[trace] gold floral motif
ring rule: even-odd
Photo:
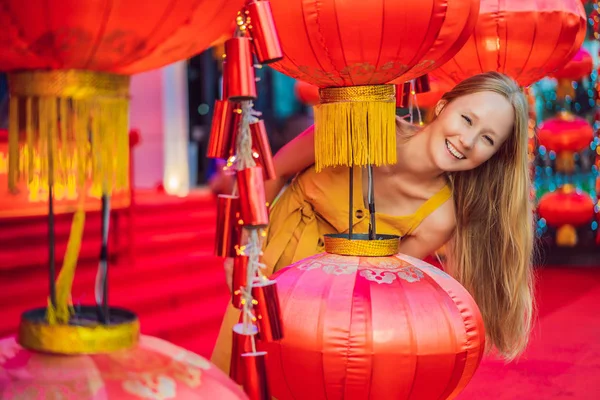
[[[209,361],[199,355],[186,350],[182,350],[182,351],[176,354],[173,358],[174,360],[191,365],[202,370],[208,370],[212,367]]]
[[[327,274],[340,276],[338,275],[345,275],[354,274],[357,270],[357,266],[355,265],[342,265],[328,264],[330,265],[324,265],[323,267],[323,271]]]
[[[136,396],[143,399],[158,400],[174,399],[176,395],[176,387],[177,385],[174,379],[163,375],[157,376],[144,376],[139,379],[133,380],[127,380],[123,382],[122,386],[125,391]]]
[[[379,284],[385,283],[386,284],[390,284],[395,281],[397,277],[395,273],[388,270],[384,270],[372,269],[366,270],[367,269],[360,271],[360,276],[361,276],[370,281],[375,282]]]
[[[15,357],[21,348],[15,340],[2,340],[0,343],[0,365],[3,365],[7,361]]]
[[[400,269],[397,273],[398,277],[410,283],[416,282],[421,280],[422,279],[424,275],[422,271],[418,268],[414,267],[410,266],[412,267],[404,267]]]

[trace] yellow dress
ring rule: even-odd
[[[263,250],[263,263],[267,265],[268,275],[300,260],[323,251],[323,235],[331,233],[343,233],[348,231],[349,223],[349,168],[329,168],[317,174],[312,166],[296,177],[271,208],[269,228]],[[376,213],[376,229],[378,234],[388,234],[400,236],[409,236],[427,216],[444,203],[451,197],[451,189],[447,185],[421,205],[415,213],[407,216],[394,216]],[[228,374],[231,354],[232,328],[239,320],[240,312],[229,303],[211,359],[216,366]],[[354,168],[353,211],[353,233],[367,233],[369,225],[369,210],[364,207],[361,168]]]

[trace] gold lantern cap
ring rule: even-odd
[[[140,333],[140,324],[137,315],[125,309],[113,307],[109,308],[110,316],[110,322],[106,324],[100,322],[98,318],[98,306],[78,306],[75,313],[71,318],[68,324],[48,324],[46,316],[47,308],[38,308],[27,311],[22,314],[19,330],[18,341],[21,346],[28,349],[47,353],[67,355],[100,354],[129,349],[137,345]]]
[[[392,256],[398,253],[400,241],[400,237],[393,235],[387,235],[381,234],[376,236],[375,240],[369,240],[369,234],[353,234],[351,239],[348,234],[329,234],[324,236],[325,251],[332,254],[348,256],[379,257],[383,257]]]

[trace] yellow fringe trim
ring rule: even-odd
[[[395,97],[395,85],[378,85],[374,86],[364,86],[320,89],[321,104],[315,106],[315,167],[318,172],[329,166],[364,166],[370,164],[377,166],[395,164],[397,160],[396,152]]]
[[[92,182],[92,195],[100,195],[103,189],[109,195],[114,191],[125,190],[129,187],[129,152],[128,135],[129,77],[120,75],[85,71],[68,70],[64,71],[32,71],[9,74],[10,101],[9,124],[9,186],[14,191],[19,180],[26,180],[32,197],[38,198],[39,192],[46,192],[49,184],[53,184],[55,193],[67,192],[72,198],[81,181]]]

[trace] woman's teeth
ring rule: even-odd
[[[459,151],[446,139],[445,141],[448,151],[456,158],[460,160],[464,159],[467,157]]]

